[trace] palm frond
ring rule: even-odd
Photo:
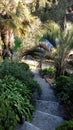
[[[7,26],[14,29],[15,32],[19,32],[23,34],[23,36],[26,32],[27,27],[31,25],[32,20],[32,18],[34,22],[35,18],[32,16],[31,15],[29,10],[28,7],[27,8],[25,4],[23,4],[22,0],[19,0],[18,6],[17,7],[13,4],[11,8],[11,4],[10,6],[6,6],[10,4],[10,3],[7,3],[3,1],[3,3],[1,0],[0,5],[0,12],[1,14],[0,23],[5,24],[5,26]],[[3,18],[3,15],[5,15],[6,18]],[[3,10],[4,12],[5,14],[3,14]],[[12,9],[13,7],[13,11]]]

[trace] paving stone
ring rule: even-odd
[[[36,103],[36,110],[43,111],[41,112],[46,112],[46,113],[58,116],[64,117],[65,115],[63,108],[58,102],[47,101],[41,100],[37,100]]]
[[[52,101],[57,101],[57,98],[56,98],[53,90],[50,86],[45,80],[46,79],[44,79],[39,76],[33,78],[39,83],[42,90],[42,94],[40,98],[42,100],[46,100],[49,101],[47,100]]]
[[[22,125],[18,125],[16,129],[14,130],[41,130],[41,129],[30,123],[26,122]]]
[[[38,127],[42,130],[56,130],[54,129],[61,125],[64,121],[63,118],[59,117],[60,116],[56,116],[49,114],[39,111],[36,111],[33,116],[33,119],[32,124],[33,124]]]

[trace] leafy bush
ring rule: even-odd
[[[4,100],[6,98],[8,100],[11,107],[16,115],[17,115],[18,119],[17,121],[22,122],[22,115],[24,115],[26,120],[28,120],[28,122],[31,118],[31,115],[34,109],[35,108],[31,105],[33,104],[30,104],[30,100],[26,97],[23,98],[21,94],[17,91],[12,91],[12,92],[9,90],[7,90],[7,91],[3,93]]]
[[[55,77],[55,75],[56,71],[54,67],[50,67],[42,70],[42,75],[46,75],[50,77],[50,78]]]
[[[55,129],[58,130],[73,130],[73,121],[71,120],[69,121],[67,121],[62,125]]]
[[[8,62],[5,62],[1,64],[0,67],[0,78],[3,79],[5,75],[11,75],[15,77],[15,78],[20,80],[29,88],[31,92],[33,92],[37,90],[38,92],[41,91],[38,83],[32,79],[32,75],[28,69],[28,65],[27,65],[23,63]]]
[[[29,68],[26,64],[22,63],[8,62],[7,61],[0,64],[0,99],[5,100],[3,101],[4,109],[3,111],[8,114],[5,114],[5,119],[8,118],[7,120],[8,124],[7,126],[5,123],[3,128],[3,115],[0,116],[1,117],[0,122],[0,126],[1,130],[13,130],[14,127],[17,122],[22,122],[22,116],[24,115],[26,120],[30,120],[31,119],[31,115],[34,110],[34,106],[33,106],[31,101],[33,93],[36,92],[38,92],[40,94],[41,91],[39,86],[37,82],[32,79],[32,76],[29,70]],[[7,109],[5,109],[5,103],[4,101],[8,102],[7,103]],[[1,113],[0,114],[2,113],[2,106],[0,109]],[[12,120],[12,124],[11,126],[10,124]],[[11,118],[10,116],[13,114],[13,115]],[[12,125],[14,126],[12,128]],[[10,128],[9,126],[10,125],[10,126]]]
[[[13,62],[5,61],[1,63],[0,66],[0,78],[2,78],[6,75],[10,74],[17,78],[22,75],[22,77],[24,77],[24,79],[27,75],[27,79],[28,78],[33,76],[29,69],[29,66],[25,63],[21,63]],[[25,76],[23,76],[23,75],[24,75]]]
[[[57,95],[60,101],[61,102],[62,102],[67,105],[68,103],[68,105],[71,104],[72,104],[73,100],[73,89],[72,85],[73,87],[73,82],[72,77],[64,76],[60,76],[56,81],[56,87],[55,85],[56,89]]]
[[[35,81],[32,79],[28,80],[26,80],[25,83],[27,87],[28,85],[29,90],[31,90],[33,94],[35,91],[38,92],[39,96],[41,93],[41,89],[38,83],[36,82],[38,81]]]
[[[31,115],[34,109],[33,105],[30,102],[30,101],[32,94],[25,85],[25,84],[20,81],[9,75],[10,76],[5,76],[3,80],[0,79],[0,99],[4,100],[5,102],[3,102],[2,106],[4,106],[4,107],[4,111],[2,107],[0,107],[1,114],[3,112],[8,113],[5,116],[5,120],[7,117],[8,125],[9,123],[8,128],[11,122],[12,119],[12,125],[15,126],[15,122],[19,122],[17,121],[21,122],[22,118],[22,115],[24,115],[26,119],[26,120],[30,120],[31,119]],[[0,121],[0,126],[1,124],[0,128],[3,124],[2,125],[3,119],[3,115],[1,115],[0,118],[1,118]],[[7,110],[5,107],[6,107],[5,105],[6,100],[7,102]],[[3,127],[7,127],[5,123],[4,124],[5,126]],[[10,116],[13,114],[13,115],[11,118]],[[12,130],[11,128],[10,130]]]
[[[16,66],[18,65],[19,66],[24,70],[29,70],[29,66],[25,63],[17,63]],[[13,64],[15,64],[14,61]]]
[[[59,100],[65,107],[64,107],[67,113],[67,115],[69,119],[73,118],[73,77],[63,76],[59,76],[61,77],[57,78],[56,84],[55,89],[56,87],[56,93]]]
[[[1,80],[0,78],[0,94],[1,94],[6,91],[9,90],[12,92],[13,91],[18,91],[22,96],[22,97],[26,98],[25,97],[28,99],[30,99],[31,95],[32,95],[31,91],[28,89],[26,85],[17,79],[16,79],[10,75],[6,76],[5,75],[4,79]]]
[[[61,92],[62,90],[67,88],[71,85],[72,81],[72,79],[70,77],[66,76],[61,76],[57,78],[56,83],[56,88],[57,92]]]
[[[17,119],[16,121],[17,116],[16,115],[9,104],[9,101],[8,100],[3,98],[3,97],[0,96],[0,130],[13,130],[17,123]]]
[[[23,71],[27,71],[28,73],[29,67],[26,63],[21,63],[13,62],[5,61],[1,63],[0,66],[0,77],[3,76],[4,76],[4,73],[6,75],[11,73],[12,75],[14,73],[15,75],[15,72],[22,70]]]

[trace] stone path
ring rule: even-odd
[[[32,71],[34,74],[34,80],[35,80],[40,84],[42,91],[42,93],[39,101],[38,99],[36,102],[36,110],[33,114],[33,118],[31,123],[26,122],[21,126],[17,129],[15,130],[55,130],[55,128],[62,124],[64,121],[63,117],[64,113],[62,108],[63,107],[58,104],[60,103],[58,103],[53,91],[49,84],[42,78],[40,76],[38,71],[36,70],[32,70]]]

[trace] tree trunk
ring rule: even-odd
[[[39,8],[39,0],[36,0],[36,12]]]
[[[4,46],[3,47],[3,54],[2,52],[3,59],[10,57],[12,57],[13,53],[14,43],[14,37],[12,29],[8,29],[6,26],[2,25],[0,29],[1,29],[1,38],[3,42]],[[12,40],[12,38],[13,38],[13,39]]]

